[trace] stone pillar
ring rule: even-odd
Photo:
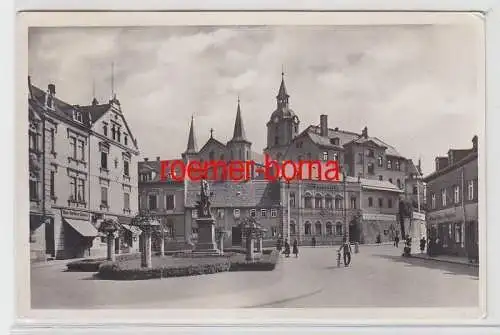
[[[224,234],[221,234],[220,240],[219,243],[219,250],[221,255],[225,254],[224,253],[223,249],[224,243]]]
[[[110,261],[115,261],[115,256],[114,245],[115,241],[114,234],[113,232],[108,232],[106,242],[107,240],[107,260]]]
[[[215,220],[210,217],[208,218],[200,218],[196,219],[198,227],[198,241],[195,248],[194,252],[208,253],[219,254],[219,252],[216,241],[215,236]]]
[[[263,247],[263,238],[261,237],[259,237],[257,243],[256,248],[258,253],[262,253]]]
[[[165,238],[163,228],[162,226],[162,230],[160,246],[160,257],[164,257],[165,255]]]
[[[254,259],[254,240],[250,237],[246,237],[246,258],[244,258],[248,261],[253,261]]]
[[[144,248],[143,253],[142,262],[141,266],[147,268],[152,268],[151,246],[151,231],[148,229],[143,233],[144,237]]]

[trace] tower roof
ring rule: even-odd
[[[238,96],[238,101],[236,117],[234,126],[233,137],[231,141],[247,141],[243,124],[243,122],[241,114],[240,101],[239,97]]]
[[[279,90],[277,97],[278,98],[288,98],[289,96],[287,92],[287,91],[284,79],[284,72],[282,72],[282,78]]]
[[[194,118],[192,115],[191,121],[190,128],[186,153],[196,153],[197,151],[197,146],[195,137],[194,132]]]

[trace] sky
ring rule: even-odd
[[[141,157],[169,159],[176,158],[186,149],[190,118],[194,114],[197,143],[200,149],[210,135],[210,129],[214,128],[214,137],[224,143],[231,139],[239,94],[245,130],[254,151],[262,152],[267,136],[266,123],[276,107],[276,97],[283,68],[291,106],[300,119],[300,131],[312,124],[319,124],[320,114],[327,114],[329,126],[356,132],[367,126],[370,136],[375,136],[396,147],[401,154],[416,161],[421,157],[424,174],[433,172],[435,156],[445,155],[450,148],[471,148],[473,135],[479,133],[482,98],[478,89],[480,59],[477,46],[480,38],[471,27],[464,25],[410,25],[406,26],[309,26],[143,27],[111,28],[29,28],[29,72],[33,84],[43,89],[50,83],[56,84],[56,96],[70,104],[89,105],[94,95],[102,103],[107,102],[115,91],[131,130],[138,141]]]

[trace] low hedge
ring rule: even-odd
[[[97,258],[93,259],[85,259],[73,261],[66,264],[68,271],[87,272],[98,272],[100,265],[108,260],[105,258]],[[141,254],[139,253],[132,253],[134,254],[129,254],[115,255],[117,261],[124,261],[128,260],[139,259]]]
[[[150,269],[144,268],[127,268],[123,262],[106,262],[101,265],[98,272],[97,277],[102,279],[121,280],[142,280],[160,278],[175,277],[199,275],[228,271],[230,268],[230,263],[229,258],[217,258],[212,262],[208,263],[194,264],[162,265]]]
[[[279,252],[275,250],[269,250],[270,253],[264,252],[262,257],[253,261],[249,261],[245,260],[245,256],[241,255],[236,255],[231,258],[231,264],[230,271],[270,271],[274,270],[280,258],[279,256]]]

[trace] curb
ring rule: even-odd
[[[457,264],[472,267],[479,267],[479,264],[477,263],[471,263],[460,261],[450,260],[446,259],[442,259],[425,256],[422,256],[418,254],[411,255],[411,258],[421,259],[424,260],[428,260],[436,262],[440,262],[452,264]]]

